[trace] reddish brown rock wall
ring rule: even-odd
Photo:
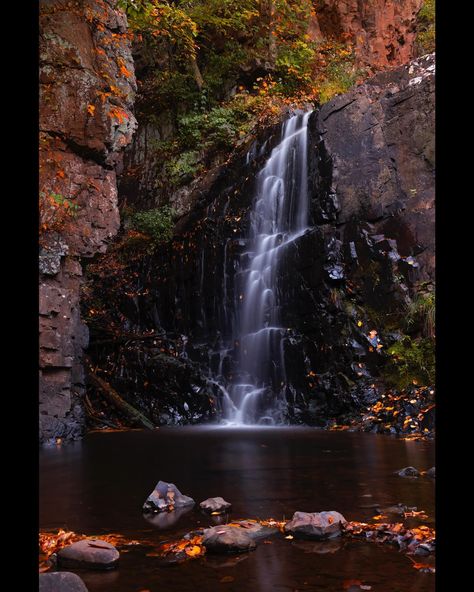
[[[40,4],[40,208],[40,315],[40,379],[40,439],[44,441],[59,437],[77,437],[82,431],[82,408],[83,384],[82,353],[88,342],[88,330],[80,319],[79,294],[82,277],[81,259],[106,250],[108,241],[117,233],[119,222],[115,166],[120,162],[122,149],[129,144],[137,123],[132,112],[136,84],[125,15],[116,6],[116,0],[95,0],[77,1],[43,0]],[[56,196],[56,207],[52,202],[52,196]]]
[[[368,66],[375,70],[404,64],[414,57],[414,46],[416,34],[416,17],[424,0],[318,0],[317,5],[317,20],[322,36],[339,38],[343,36],[348,37],[354,41],[357,55],[361,64]]]

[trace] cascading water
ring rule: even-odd
[[[286,377],[284,354],[284,344],[287,328],[280,326],[280,299],[278,281],[278,269],[284,247],[304,233],[308,226],[307,151],[307,126],[311,112],[293,115],[283,124],[281,141],[272,151],[264,166],[257,175],[255,195],[253,199],[248,240],[248,250],[241,256],[241,267],[235,278],[237,294],[239,298],[234,343],[238,350],[238,371],[225,393],[223,405],[223,418],[232,424],[281,423],[281,408],[285,401]]]

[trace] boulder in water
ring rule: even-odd
[[[73,572],[53,572],[51,573],[45,573],[39,574],[39,592],[88,592],[87,588],[81,578]]]
[[[209,513],[216,512],[225,512],[230,510],[231,504],[225,500],[221,497],[215,497],[213,498],[209,498],[200,503],[200,508],[204,511]]]
[[[417,477],[421,474],[420,473],[415,467],[409,466],[397,471],[395,473],[401,477],[413,477],[411,478]]]
[[[256,544],[251,535],[242,528],[227,525],[223,526],[217,526],[207,529],[204,533],[202,544],[206,547],[207,552],[221,554],[229,554],[247,552],[256,548]]]
[[[430,477],[431,478],[435,479],[435,467],[433,467],[426,471],[426,476]]]
[[[236,522],[232,522],[233,528],[238,527],[242,529],[254,540],[265,538],[274,534],[278,533],[278,528],[269,526],[264,526],[256,521],[252,520],[241,520]]]
[[[120,554],[116,548],[111,544],[105,541],[98,539],[83,539],[59,550],[57,555],[58,559],[58,564],[60,567],[83,568],[81,567],[101,570],[113,569],[117,566]]]
[[[194,501],[192,498],[182,494],[174,484],[165,482],[160,480],[146,500],[143,506],[143,512],[156,512],[171,511],[180,508],[194,505]]]
[[[342,531],[342,527],[347,522],[343,516],[337,511],[327,511],[311,513],[296,511],[291,520],[284,525],[284,530],[292,535],[304,538],[322,539],[333,538],[341,535]]]

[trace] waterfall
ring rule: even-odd
[[[278,284],[279,265],[285,246],[300,236],[307,230],[309,208],[307,182],[307,124],[311,112],[292,115],[282,126],[281,139],[257,175],[255,191],[250,218],[250,228],[248,238],[248,250],[242,254],[242,265],[235,278],[238,302],[237,321],[234,331],[234,345],[237,349],[238,370],[226,390],[226,401],[223,407],[223,418],[231,424],[281,423],[281,408],[285,405],[286,377],[284,354],[284,341],[289,329],[281,326],[279,310],[281,305]]]

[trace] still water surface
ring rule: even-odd
[[[91,433],[82,442],[40,450],[40,526],[42,530],[66,529],[85,534],[118,533],[134,539],[170,540],[200,526],[216,523],[195,508],[180,516],[175,524],[169,524],[169,515],[160,515],[151,522],[141,514],[141,506],[159,479],[175,483],[182,492],[194,498],[197,503],[208,497],[221,496],[233,504],[232,518],[262,518],[289,519],[295,510],[306,511],[338,510],[349,520],[368,521],[376,512],[370,505],[388,506],[399,502],[425,511],[434,519],[434,483],[427,478],[403,479],[392,473],[410,464],[423,471],[434,465],[434,444],[427,442],[408,442],[381,435],[323,431],[310,428],[225,428],[201,427],[160,428],[154,432],[142,431]],[[207,557],[171,567],[158,567],[156,558],[146,556],[147,549],[137,546],[122,554],[119,570],[107,573],[79,572],[91,592],[152,592],[231,591],[342,591],[346,580],[357,580],[372,587],[373,592],[433,592],[435,576],[417,572],[408,557],[391,547],[356,541],[341,541],[322,544],[309,541],[290,541],[278,536],[270,539],[272,544],[259,543],[256,551],[237,557]]]

